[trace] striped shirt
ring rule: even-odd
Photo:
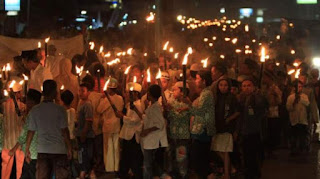
[[[19,137],[22,129],[23,123],[23,116],[19,117],[16,113],[14,104],[13,99],[9,98],[6,102],[3,103],[3,116],[4,114],[3,121],[3,149],[11,149],[16,145],[18,137]],[[25,105],[19,101],[18,100],[18,105],[20,109],[20,111],[24,111],[25,109]]]

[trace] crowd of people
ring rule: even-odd
[[[288,148],[292,156],[309,154],[312,141],[317,140],[314,136],[319,119],[320,93],[319,71],[311,67],[301,60],[295,61],[296,73],[287,75],[287,63],[280,64],[274,59],[267,59],[260,71],[255,54],[239,60],[232,59],[231,66],[227,48],[223,50],[225,55],[213,60],[208,64],[201,64],[197,55],[201,48],[195,48],[184,57],[190,59],[185,74],[181,66],[181,58],[174,58],[171,53],[165,52],[150,60],[147,55],[133,49],[125,55],[116,49],[110,56],[90,49],[69,59],[57,54],[55,46],[49,45],[47,54],[43,49],[23,51],[21,55],[14,58],[13,69],[9,75],[4,70],[1,82],[5,92],[1,97],[2,106],[0,119],[1,179],[7,179],[14,175],[18,178],[60,179],[73,178],[95,178],[103,172],[113,172],[117,178],[139,178],[150,179],[155,177],[164,178],[210,178],[221,177],[227,179],[238,174],[242,174],[249,179],[261,178],[261,168],[265,157],[275,157],[274,151],[280,147]],[[110,64],[111,56],[119,59]],[[26,75],[28,79],[20,83]]]

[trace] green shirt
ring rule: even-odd
[[[29,119],[27,115],[26,120],[26,121],[23,127],[21,134],[18,139],[18,143],[22,146],[22,150],[25,151],[26,147],[26,143],[28,130],[28,123],[27,119],[28,121]],[[29,151],[30,150],[31,159],[34,160],[38,159],[37,158],[37,132],[35,132],[34,136],[31,143],[30,147]]]
[[[190,111],[187,111],[180,113],[177,111],[178,109],[188,107],[188,105],[182,102],[180,102],[176,100],[170,100],[169,104],[174,108],[168,112],[168,118],[170,122],[169,126],[170,130],[170,137],[173,139],[189,139],[190,137],[190,130],[189,132],[190,120],[191,116]]]
[[[215,124],[215,106],[213,97],[213,93],[208,86],[207,88],[203,89],[200,95],[196,100],[198,101],[193,104],[192,113],[193,117],[194,115],[194,120],[192,124],[191,133],[194,134],[199,135],[206,131],[206,135],[208,136],[212,136],[216,133]]]

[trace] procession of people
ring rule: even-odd
[[[222,178],[227,179],[243,176],[247,179],[256,179],[262,176],[261,170],[264,158],[276,157],[276,149],[283,148],[288,149],[292,157],[309,154],[313,142],[319,140],[315,135],[319,119],[320,91],[319,70],[310,64],[293,38],[293,24],[285,21],[281,26],[281,35],[272,36],[257,36],[253,29],[239,21],[223,18],[219,20],[203,21],[182,18],[180,22],[193,31],[183,35],[187,39],[194,39],[174,50],[175,41],[164,41],[161,53],[156,55],[148,50],[135,48],[133,43],[121,48],[105,48],[92,42],[88,43],[85,52],[70,59],[56,53],[57,48],[49,42],[47,48],[28,49],[15,58],[12,63],[4,66],[1,76],[2,89],[1,100],[2,104],[0,121],[1,179],[8,179],[13,175],[17,178],[57,179],[76,178],[98,178],[103,173],[113,173],[115,178],[135,178],[139,179],[164,178]],[[7,66],[13,68],[8,71]]]

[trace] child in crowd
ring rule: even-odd
[[[138,179],[142,178],[142,174],[143,156],[140,144],[140,133],[142,129],[142,124],[143,126],[142,119],[138,116],[141,116],[142,110],[141,104],[140,95],[142,88],[140,84],[131,82],[127,84],[127,89],[130,94],[130,102],[126,106],[127,112],[124,116],[120,110],[116,116],[123,119],[123,124],[122,128],[120,132],[120,137],[122,140],[122,147],[120,165],[120,177],[126,178],[130,169],[131,169],[134,179]]]
[[[10,154],[10,150],[15,146],[20,135],[23,124],[23,116],[22,114],[25,110],[25,105],[20,101],[21,95],[22,87],[18,82],[12,81],[9,83],[13,93],[10,94],[10,98],[6,100],[3,104],[3,116],[4,114],[3,122],[4,129],[3,142],[3,149],[1,154],[2,160],[2,172],[1,179],[9,179],[12,169],[14,158],[16,159],[16,177],[19,178],[21,177],[23,164],[24,160],[24,155],[23,151],[19,148],[14,153]],[[16,98],[17,106],[20,112],[20,117],[15,107],[14,99],[12,98]]]
[[[37,153],[37,133],[35,133],[35,135],[31,143],[30,150],[30,157],[26,156],[23,166],[22,172],[21,179],[36,179],[36,173]],[[38,91],[33,89],[29,89],[26,100],[26,107],[27,113],[36,105],[40,103],[41,99],[41,93]],[[16,144],[10,151],[11,154],[14,154],[18,148],[22,146],[23,151],[25,152],[25,145],[27,137],[28,127],[28,117],[27,115],[26,120],[23,129],[17,143]]]
[[[78,140],[79,147],[79,151],[78,158],[81,170],[80,173],[80,179],[84,179],[89,172],[91,172],[93,165],[93,152],[94,138],[95,136],[92,128],[93,114],[93,108],[91,103],[88,99],[89,93],[88,88],[89,90],[89,85],[86,83],[80,84],[79,97],[81,100],[77,109],[77,123],[76,136]]]
[[[70,137],[71,142],[73,150],[73,153],[77,153],[75,151],[77,147],[77,143],[74,132],[75,128],[76,117],[76,113],[75,109],[71,107],[71,105],[74,99],[73,93],[71,91],[67,90],[66,90],[62,92],[60,96],[62,103],[63,106],[66,110],[68,118],[68,126]],[[75,167],[73,159],[72,159],[71,163],[71,167],[73,171],[73,176],[78,176],[76,173]],[[72,156],[74,156],[73,154]]]
[[[173,99],[169,101],[168,107],[169,111],[168,113],[169,129],[170,131],[168,135],[169,139],[170,147],[170,153],[172,169],[169,174],[175,178],[187,178],[188,170],[189,141],[190,139],[190,121],[191,115],[190,111],[185,111],[181,112],[177,109],[191,107],[191,101],[185,98],[183,92],[183,82],[177,82],[173,87]],[[186,89],[189,90],[188,84]]]
[[[115,94],[118,86],[118,81],[114,78],[110,78],[107,88],[107,95],[109,95],[111,101],[106,98],[101,99],[97,108],[97,112],[103,114],[103,128],[102,126],[103,138],[104,160],[105,170],[108,172],[118,172],[119,170],[120,148],[119,143],[120,123],[120,119],[116,115],[112,107],[111,108],[111,102],[116,106],[117,111],[122,111],[124,106],[123,98],[119,95]]]
[[[161,95],[161,90],[160,86],[156,85],[151,85],[148,90],[146,104],[147,108],[144,115],[142,117],[144,124],[143,129],[141,133],[142,143],[142,147],[144,151],[144,168],[143,179],[150,179],[154,177],[153,171],[153,167],[156,163],[154,156],[159,147],[168,147],[168,143],[165,124],[165,120],[162,113],[162,109],[158,101],[158,100]],[[149,107],[149,100],[152,103]]]
[[[303,93],[302,92],[303,86],[302,82],[298,81],[298,87],[297,91],[289,96],[287,100],[286,106],[289,113],[292,132],[292,139],[291,150],[292,154],[294,154],[298,152],[302,152],[303,150],[307,149],[308,125],[308,107],[310,104],[310,102],[307,95]],[[299,144],[299,146],[296,145]]]

